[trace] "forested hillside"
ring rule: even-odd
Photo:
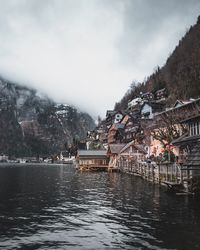
[[[133,83],[130,88],[121,100],[121,101],[115,104],[115,109],[123,109],[127,107],[127,103],[141,92],[150,92],[155,93],[158,89],[166,88],[168,97],[167,102],[169,106],[171,105],[178,99],[186,100],[190,98],[196,98],[200,97],[200,17],[199,15],[197,22],[194,26],[191,26],[174,50],[167,60],[165,65],[161,68],[158,67],[156,71],[152,75],[148,77],[146,81],[142,83]]]

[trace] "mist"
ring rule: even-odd
[[[112,109],[116,101],[120,100],[129,87],[132,81],[143,81],[158,65],[162,66],[188,28],[195,23],[200,11],[200,4],[198,0],[184,1],[133,0],[29,0],[0,0],[0,74],[7,79],[35,88],[57,101],[73,105],[83,111],[89,112],[94,118],[98,115],[105,116],[106,109]]]

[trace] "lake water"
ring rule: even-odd
[[[177,249],[186,250],[200,249],[200,201],[192,197],[175,197],[165,193],[165,189],[147,182],[137,177],[125,174],[101,172],[95,173],[77,173],[72,165],[48,166],[25,166],[0,167],[0,249],[67,249],[163,249]]]

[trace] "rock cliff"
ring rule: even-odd
[[[27,156],[46,155],[53,154],[61,150],[65,149],[66,145],[71,144],[74,138],[79,139],[84,138],[88,130],[94,129],[94,120],[87,113],[79,112],[76,108],[69,105],[56,103],[47,97],[39,94],[36,90],[10,82],[0,77],[0,154],[7,154],[11,156]]]

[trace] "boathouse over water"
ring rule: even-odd
[[[108,162],[107,151],[105,150],[78,150],[77,154],[77,158],[80,170],[89,170],[95,168],[107,168],[108,166]]]

